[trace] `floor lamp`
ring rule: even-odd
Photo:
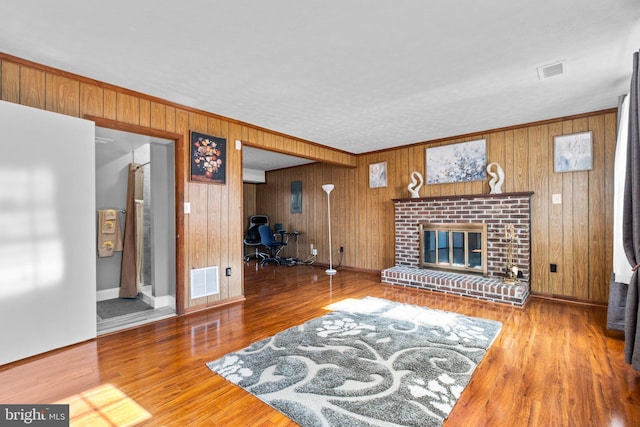
[[[326,270],[326,274],[330,275],[334,275],[337,271],[333,269],[332,262],[332,258],[331,235],[331,223],[330,200],[330,193],[334,188],[334,184],[325,184],[321,187],[327,194],[328,218],[328,225],[329,247],[329,269]]]

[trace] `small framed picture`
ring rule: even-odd
[[[290,213],[302,213],[302,181],[291,181],[290,186]]]
[[[380,162],[378,163],[369,164],[369,182],[370,188],[374,188],[387,187],[387,162]]]
[[[578,133],[554,137],[554,171],[557,173],[582,171],[591,170],[593,167],[593,154],[592,131]]]

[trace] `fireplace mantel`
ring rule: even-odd
[[[432,197],[393,199],[395,210],[395,266],[382,271],[382,281],[396,285],[417,287],[516,305],[524,305],[530,293],[531,211],[531,198],[534,192],[438,196]],[[487,245],[488,271],[486,276],[440,272],[419,267],[420,248],[419,239],[419,222],[454,223],[487,223]],[[506,265],[507,243],[504,238],[505,227],[513,228],[518,238],[515,248],[515,257],[522,276],[517,285],[504,283]]]
[[[392,199],[393,203],[400,202],[431,201],[433,200],[462,199],[460,200],[469,199],[479,198],[488,199],[501,199],[505,198],[507,199],[515,197],[531,197],[535,192],[512,192],[510,193],[488,194],[478,194],[456,195],[449,195],[413,198],[404,198]]]

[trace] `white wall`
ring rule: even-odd
[[[93,122],[6,102],[0,101],[0,365],[71,344],[96,337],[96,315],[95,292],[96,288],[95,183],[95,155]]]
[[[153,265],[152,280],[154,287],[154,296],[159,297],[170,295],[175,297],[176,281],[176,249],[175,212],[173,208],[175,204],[174,165],[174,144],[153,143],[151,147],[151,197],[153,209],[152,220],[152,233],[153,242],[152,251]]]

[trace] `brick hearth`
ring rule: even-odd
[[[395,199],[395,266],[382,271],[382,282],[394,285],[415,287],[520,306],[524,305],[530,293],[530,202],[532,193],[512,193],[401,199]],[[423,221],[441,223],[487,223],[487,276],[455,273],[436,270],[419,268],[419,224]],[[504,283],[506,252],[506,242],[504,238],[505,225],[514,227],[518,240],[515,249],[517,264],[523,276],[518,285],[509,285]]]

